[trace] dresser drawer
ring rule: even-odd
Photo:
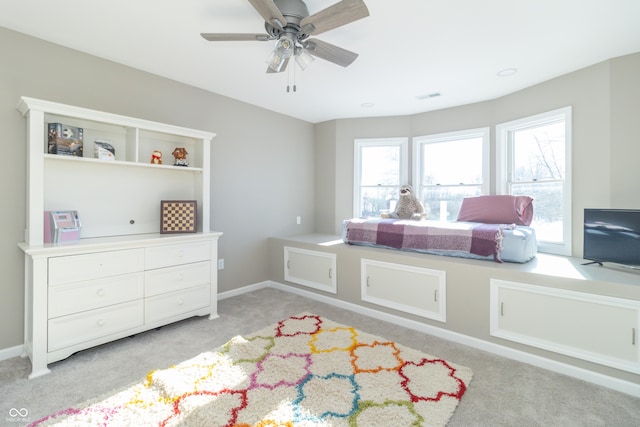
[[[211,297],[210,292],[210,285],[206,284],[183,290],[146,298],[145,303],[145,322],[150,323],[158,321],[209,306]]]
[[[203,262],[151,270],[145,272],[145,296],[152,296],[183,289],[203,284],[210,284],[210,276],[211,261]]]
[[[48,308],[48,317],[52,318],[130,301],[144,298],[144,273],[136,273],[82,282],[54,286],[49,289]]]
[[[59,284],[91,280],[106,277],[143,271],[144,267],[144,249],[132,249],[56,257],[50,258],[48,262],[48,280],[49,286],[55,286]]]
[[[144,320],[142,300],[138,300],[94,310],[48,320],[48,351],[53,351],[133,328],[142,326]]]
[[[203,261],[211,260],[211,242],[207,241],[151,247],[146,249],[145,254],[145,269],[153,269]]]

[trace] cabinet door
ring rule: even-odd
[[[640,319],[640,302],[578,292],[543,287],[491,279],[491,335],[503,338],[633,372],[640,372],[640,355],[638,343],[638,330]]]
[[[333,293],[337,293],[336,255],[328,253],[307,250],[289,247],[284,247],[284,280],[321,290]]]
[[[365,259],[361,259],[361,288],[362,300],[416,315],[444,322],[446,321],[446,273],[442,271],[412,266]]]

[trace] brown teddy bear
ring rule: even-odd
[[[162,152],[158,151],[159,150],[154,150],[151,155],[151,159],[150,163],[153,164],[162,164]]]

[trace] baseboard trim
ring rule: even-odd
[[[16,346],[0,350],[0,361],[7,360],[16,357],[22,356],[24,353],[24,345],[19,345],[17,346]]]
[[[277,287],[271,284],[275,282],[264,281],[264,282],[257,283],[252,285],[248,285],[241,288],[223,292],[218,293],[218,301],[226,299],[255,291],[261,289],[269,287]],[[285,288],[281,290],[286,290]],[[280,287],[277,288],[280,289]]]
[[[640,384],[619,379],[578,367],[521,351],[448,330],[415,321],[398,316],[355,304],[339,300],[337,298],[323,295],[271,281],[265,281],[259,283],[219,294],[219,300],[228,298],[268,287],[295,294],[324,303],[351,311],[431,335],[514,360],[595,384],[636,397],[640,397]]]

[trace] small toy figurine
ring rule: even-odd
[[[159,150],[154,150],[151,155],[151,164],[162,164],[162,152],[158,151]]]
[[[177,147],[179,148],[175,148],[172,154],[173,155],[175,159],[174,164],[176,166],[185,166],[185,167],[189,165],[186,157],[188,153],[186,149],[181,147]]]

